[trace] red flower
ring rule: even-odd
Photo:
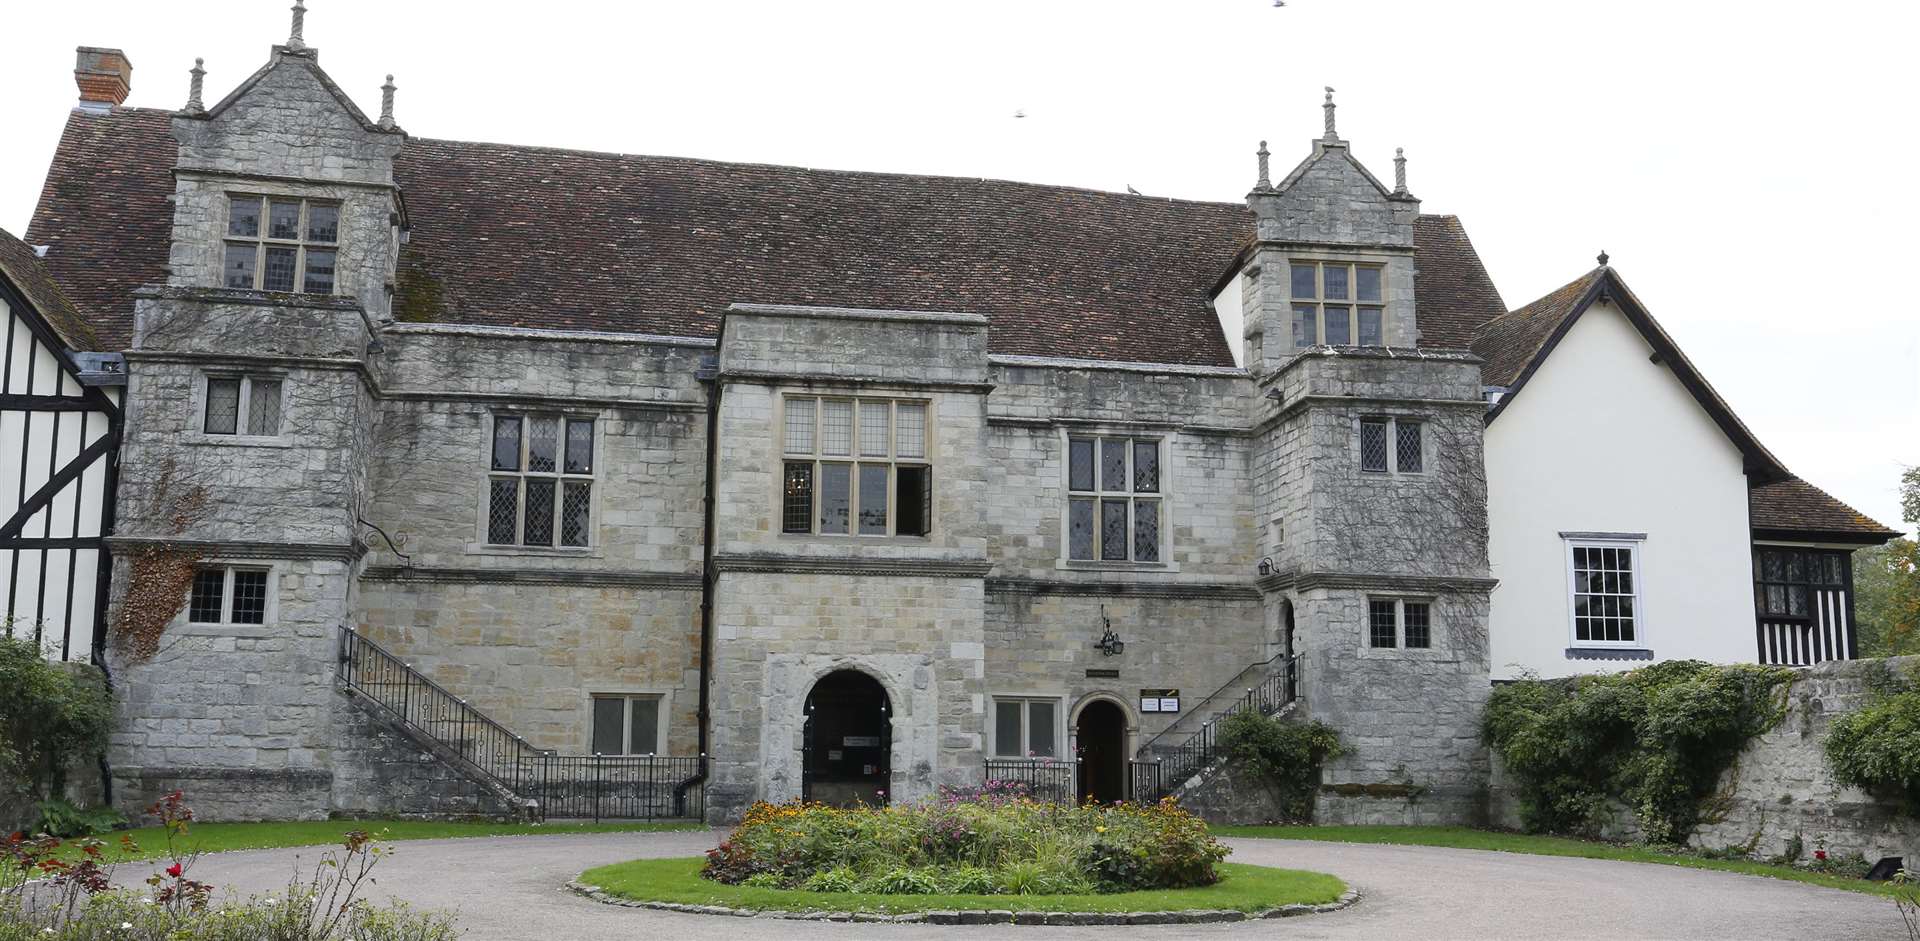
[[[176,862],[165,870],[166,874],[171,877],[178,878],[183,874],[183,864]]]
[[[1824,850],[1816,850],[1814,854],[1815,859],[1819,861],[1823,861],[1827,860],[1827,852]]]

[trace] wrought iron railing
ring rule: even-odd
[[[538,817],[577,817],[637,819],[704,817],[705,757],[638,756],[565,756],[538,748],[357,632],[342,628],[338,668],[340,679],[398,722],[443,746],[471,769],[521,800],[530,802],[529,811]]]
[[[1144,803],[1157,800],[1167,792],[1162,784],[1163,763],[1159,761],[1144,761],[1135,759],[1128,762],[1127,797],[1129,801]]]
[[[1262,669],[1263,673],[1254,684],[1241,687],[1237,698],[1225,695],[1233,686],[1225,687],[1206,698],[1195,712],[1204,715],[1199,728],[1181,737],[1168,738],[1173,726],[1151,739],[1136,753],[1136,763],[1154,763],[1160,765],[1153,792],[1141,790],[1136,800],[1156,799],[1171,792],[1190,777],[1212,764],[1220,755],[1218,729],[1223,720],[1243,711],[1256,710],[1263,715],[1271,715],[1298,698],[1299,656],[1282,655],[1252,666],[1249,670]],[[1244,669],[1237,681],[1249,673]]]
[[[1072,760],[1043,758],[988,758],[985,763],[985,780],[990,783],[1010,784],[1018,786],[1026,795],[1036,800],[1072,804],[1078,801],[1077,778],[1077,762]]]

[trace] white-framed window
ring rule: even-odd
[[[195,571],[188,598],[188,622],[196,624],[235,624],[254,625],[266,623],[269,613],[271,572],[264,568],[236,566],[210,566]]]
[[[1432,605],[1428,599],[1394,598],[1368,598],[1368,646],[1374,648],[1428,649],[1432,647]]]
[[[280,435],[282,423],[284,380],[278,376],[212,374],[206,377],[202,431],[208,435],[269,437]]]
[[[994,697],[994,725],[993,754],[997,757],[1026,758],[1056,758],[1062,755],[1061,707],[1058,698]]]
[[[1426,423],[1420,419],[1401,417],[1366,417],[1359,420],[1359,454],[1361,471],[1368,473],[1391,474],[1424,474],[1427,462]]]
[[[884,398],[790,395],[783,397],[781,532],[791,534],[925,537],[931,532],[932,494],[927,401]]]
[[[490,545],[583,548],[591,543],[595,458],[595,419],[589,416],[500,414],[493,416],[486,500],[486,542]]]
[[[666,715],[663,706],[663,697],[657,694],[593,694],[591,698],[591,724],[589,745],[592,754],[604,756],[646,756],[663,754],[666,731]]]
[[[1067,552],[1069,560],[1088,561],[1162,563],[1163,559],[1163,458],[1161,438],[1077,435],[1068,437],[1067,486]]]
[[[224,253],[222,282],[225,287],[262,291],[332,295],[335,290],[335,272],[339,235],[340,206],[338,202],[245,194],[228,195],[229,214]]]
[[[1566,540],[1569,579],[1571,632],[1574,646],[1643,646],[1645,642],[1640,570],[1642,543],[1636,539],[1608,539],[1570,538]]]
[[[1385,345],[1386,315],[1383,266],[1358,263],[1296,259],[1289,264],[1295,348],[1302,349],[1315,345],[1380,347]]]

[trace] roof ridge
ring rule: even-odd
[[[1562,292],[1607,270],[1608,266],[1598,266],[1521,306],[1507,311],[1485,322],[1482,328],[1499,323],[1507,318],[1523,313],[1542,304]]]

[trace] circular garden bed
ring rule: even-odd
[[[1224,863],[1230,850],[1211,836],[1203,822],[1171,803],[1063,806],[991,790],[903,806],[844,809],[815,805],[755,805],[732,833],[704,858],[638,860],[588,870],[574,885],[575,891],[616,904],[720,914],[763,914],[807,918],[982,923],[1076,924],[1223,921],[1342,908],[1356,897],[1339,878],[1321,873]]]

